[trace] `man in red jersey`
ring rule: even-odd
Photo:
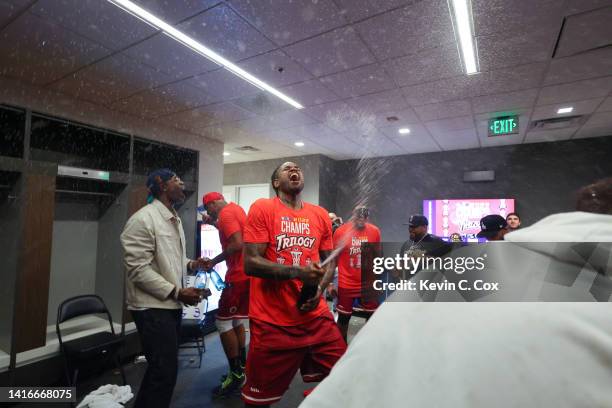
[[[336,248],[342,248],[338,260],[338,300],[336,309],[338,313],[338,319],[337,324],[346,342],[349,322],[353,311],[353,303],[357,300],[360,309],[368,314],[368,319],[378,306],[378,302],[373,299],[362,299],[362,283],[361,260],[362,243],[380,243],[381,239],[380,229],[368,222],[369,210],[362,205],[354,209],[351,220],[338,228],[333,235]],[[379,252],[379,248],[374,248],[375,252]],[[331,292],[332,288],[327,289]]]
[[[321,268],[320,259],[328,256],[333,247],[331,224],[327,211],[320,207],[302,201],[301,192],[305,186],[302,170],[294,162],[285,162],[272,173],[271,182],[277,196],[271,199],[259,199],[251,206],[244,231],[245,253],[245,271],[251,278],[251,287],[249,312],[251,335],[246,370],[246,382],[242,389],[242,396],[246,406],[265,406],[279,401],[299,368],[304,382],[321,381],[344,352],[346,346],[327,306],[321,299],[322,288],[326,287],[332,279],[333,263]]]
[[[229,365],[229,372],[222,380],[221,384],[213,390],[213,396],[219,397],[224,396],[239,388],[244,379],[244,368],[246,360],[245,337],[245,324],[248,318],[249,294],[249,277],[244,273],[243,256],[243,231],[246,220],[246,213],[240,206],[232,202],[227,204],[222,194],[215,192],[209,192],[203,196],[203,205],[218,229],[222,248],[222,252],[211,260],[205,259],[204,267],[207,271],[220,262],[225,261],[227,265],[227,271],[225,279],[226,286],[223,290],[219,302],[219,307],[216,318],[216,324]]]

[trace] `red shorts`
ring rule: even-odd
[[[243,319],[248,319],[249,305],[249,295],[250,281],[247,279],[237,282],[233,282],[222,291],[217,314],[216,319],[222,320]]]
[[[374,312],[379,305],[378,301],[374,298],[366,299],[362,299],[362,294],[360,289],[350,289],[339,287],[338,290],[338,299],[336,307],[337,312],[346,315],[351,315],[353,311]]]
[[[328,375],[332,367],[346,350],[346,345],[331,315],[327,313],[298,326],[278,326],[255,319],[250,320],[251,339],[246,366],[246,380],[242,390],[242,398],[246,403],[256,405],[266,405],[278,402],[289,386],[299,368],[304,382],[319,382]]]

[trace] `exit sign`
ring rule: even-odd
[[[489,137],[496,136],[500,136],[514,134],[519,134],[519,126],[518,115],[513,116],[508,116],[491,119],[489,120],[488,135]]]

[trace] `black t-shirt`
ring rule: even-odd
[[[442,257],[453,249],[451,244],[432,234],[426,234],[420,241],[414,242],[411,240],[406,241],[402,246],[400,250],[400,255],[402,255],[410,250],[414,251],[415,250],[423,252],[428,256],[435,257]]]

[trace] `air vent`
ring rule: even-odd
[[[235,150],[241,152],[257,152],[261,150],[259,149],[249,145],[245,145],[245,146],[238,147],[233,150]]]
[[[554,118],[550,118],[532,121],[529,126],[529,130],[535,129],[540,130],[552,130],[565,128],[574,127],[581,125],[587,119],[587,115],[576,115],[574,116],[569,116]]]

